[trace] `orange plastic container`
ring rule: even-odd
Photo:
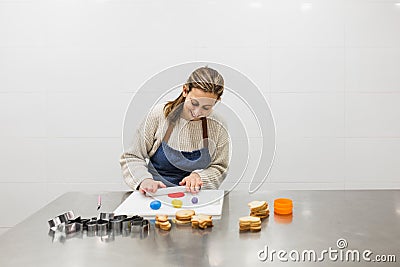
[[[288,208],[292,208],[293,207],[293,203],[291,199],[285,198],[279,198],[274,200],[274,207]]]
[[[276,208],[275,206],[274,210],[274,214],[275,213],[279,215],[288,215],[292,214],[292,209],[284,209]]]
[[[287,215],[292,214],[293,207],[293,203],[291,199],[285,198],[279,198],[274,200],[274,213],[282,215]]]

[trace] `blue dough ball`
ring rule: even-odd
[[[191,201],[193,204],[197,204],[198,202],[198,198],[197,197],[193,197],[191,200]]]
[[[150,203],[150,207],[151,209],[156,210],[160,209],[161,206],[161,202],[157,200],[155,200]]]

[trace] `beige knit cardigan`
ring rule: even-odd
[[[148,170],[148,161],[154,154],[160,145],[167,129],[168,125],[167,120],[164,115],[163,109],[164,105],[162,104],[154,107],[139,126],[135,133],[132,144],[129,149],[125,150],[120,159],[123,177],[127,185],[136,190],[144,179],[153,177]],[[228,167],[229,159],[230,139],[224,122],[213,112],[207,118],[208,129],[209,147],[211,158],[211,163],[208,168],[201,170],[195,170],[200,176],[203,182],[203,189],[217,189],[225,178]],[[199,149],[203,147],[202,134],[202,124],[201,120],[195,121],[189,121],[182,118],[179,118],[175,125],[167,145],[173,148],[182,151],[191,151]]]

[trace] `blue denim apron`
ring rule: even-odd
[[[191,152],[175,150],[167,144],[173,129],[174,125],[170,123],[162,142],[150,160],[148,167],[149,171],[153,176],[154,180],[163,182],[167,187],[177,186],[182,179],[191,174],[192,171],[199,169],[205,169],[211,164],[211,158],[208,147],[208,139],[207,118],[202,118],[203,140],[203,148]]]

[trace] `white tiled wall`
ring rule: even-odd
[[[122,181],[118,159],[122,150],[122,125],[127,106],[133,94],[146,79],[169,66],[192,61],[210,61],[228,65],[242,72],[258,85],[271,105],[277,128],[275,161],[268,178],[260,189],[323,189],[400,188],[400,123],[400,33],[400,2],[396,0],[365,1],[357,0],[317,0],[185,1],[139,0],[133,1],[111,0],[14,0],[0,0],[0,112],[1,132],[0,212],[13,215],[0,218],[0,234],[65,191],[88,191],[129,190]],[[256,167],[261,141],[256,129],[248,129],[250,136],[249,174]],[[247,175],[235,189],[247,190],[251,179]],[[237,175],[231,172],[223,188],[231,188]],[[29,199],[24,206],[16,206],[21,196]]]
[[[344,69],[344,51],[343,47],[307,47],[292,46],[288,47],[271,47],[271,91],[275,93],[291,92],[298,93],[307,93],[311,92],[316,93],[326,93],[343,92],[343,88],[345,76]]]

